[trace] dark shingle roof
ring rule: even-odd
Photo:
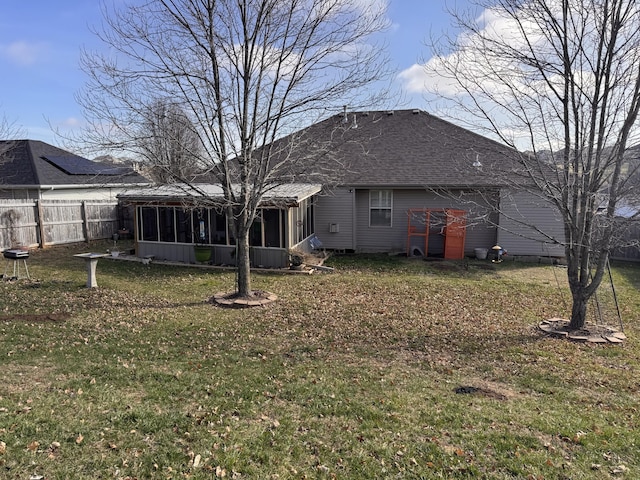
[[[400,111],[349,112],[345,121],[344,114],[335,115],[276,142],[298,142],[304,148],[314,142],[330,142],[329,149],[333,158],[343,159],[348,164],[339,183],[344,185],[367,187],[377,186],[398,187],[421,187],[487,186],[499,184],[498,176],[488,173],[497,168],[508,172],[517,152],[499,143],[448,122],[421,110],[398,110]],[[482,164],[481,170],[473,164],[478,161]]]
[[[57,159],[59,164],[65,164],[61,160],[83,164],[90,161],[67,151],[46,143],[34,140],[15,140],[13,141],[0,141],[0,187],[19,186],[91,185],[136,184],[147,184],[148,180],[131,169],[116,165],[116,175],[94,174],[72,174],[46,158]],[[104,166],[108,169],[115,166],[91,162],[90,165]],[[97,168],[97,173],[103,170]]]

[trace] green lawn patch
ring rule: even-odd
[[[87,250],[85,245],[32,252],[28,262],[33,281],[0,282],[0,478],[23,480],[38,474],[47,479],[246,478],[489,478],[493,479],[636,478],[640,475],[638,408],[640,402],[638,334],[640,267],[616,264],[613,270],[628,338],[621,346],[573,343],[543,335],[536,327],[541,319],[566,315],[567,290],[562,269],[505,262],[499,265],[475,261],[431,262],[384,255],[333,257],[327,262],[336,272],[310,275],[253,274],[254,288],[276,293],[278,302],[256,309],[223,309],[209,302],[215,292],[233,290],[234,272],[101,259],[97,267],[98,289],[86,289],[84,263],[71,255]]]

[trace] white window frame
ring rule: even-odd
[[[393,225],[393,189],[375,189],[373,190],[369,190],[369,227],[378,228],[376,227],[385,228],[391,228]],[[375,225],[371,222],[373,210],[382,211],[389,210],[389,223],[384,225]],[[378,200],[380,200],[380,194],[384,192],[388,193],[388,197],[390,201],[388,206],[383,206],[379,205],[375,207],[373,205],[373,200],[376,195],[379,197]]]

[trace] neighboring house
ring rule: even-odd
[[[0,141],[0,250],[18,246],[34,247],[111,238],[116,231],[133,228],[132,216],[124,209],[118,208],[117,195],[127,189],[149,185],[148,180],[126,165],[95,162],[43,142],[32,140]]]
[[[490,249],[497,244],[515,256],[564,256],[564,249],[535,230],[541,230],[562,241],[562,223],[552,208],[529,194],[509,188],[504,178],[515,168],[514,151],[505,146],[419,110],[340,113],[280,139],[271,146],[273,152],[282,152],[293,165],[276,182],[280,184],[265,198],[251,237],[253,266],[286,267],[287,250],[316,247],[345,252],[392,252],[451,258],[473,255],[476,249]],[[205,243],[213,246],[215,264],[231,264],[234,245],[223,210],[222,190],[216,185],[200,186],[214,204],[208,208],[195,208],[199,202],[176,186],[120,194],[119,199],[136,207],[138,255],[188,262],[194,262],[193,244],[198,242],[199,222],[204,221]]]
[[[95,162],[49,144],[34,140],[13,140],[11,141],[0,141],[0,199],[47,200],[115,200],[119,193],[130,188],[148,185],[149,181],[128,166]]]

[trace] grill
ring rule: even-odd
[[[29,257],[29,252],[24,250],[13,249],[11,250],[6,250],[3,252],[3,256],[6,260],[4,274],[1,276],[5,279],[12,280],[18,280],[20,277],[20,261],[22,261],[26,275],[26,279],[30,279],[30,277],[26,261]],[[8,278],[7,273],[9,269],[10,263],[13,263],[13,276]]]
[[[4,258],[9,259],[26,259],[30,256],[28,251],[20,250],[7,250],[3,252],[3,254]]]

